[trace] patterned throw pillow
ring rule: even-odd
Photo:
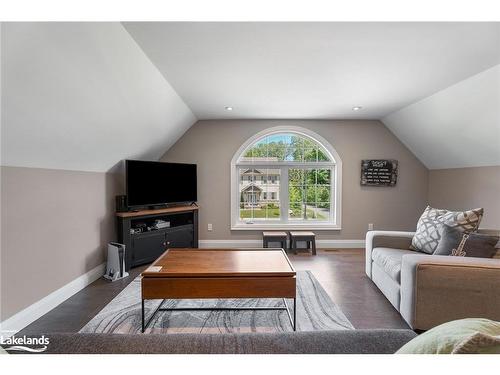
[[[472,209],[468,211],[460,212],[449,211],[444,209],[437,209],[427,206],[420,218],[417,224],[417,230],[412,240],[411,249],[427,253],[428,254],[433,254],[437,247],[441,238],[444,225],[447,225],[456,229],[463,233],[469,233],[477,230],[483,215],[483,208]]]

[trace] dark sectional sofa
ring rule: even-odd
[[[55,354],[60,353],[91,354],[138,354],[142,353],[157,354],[304,354],[390,354],[394,353],[401,347],[417,335],[411,330],[382,330],[350,330],[273,333],[206,334],[136,334],[132,335],[112,334],[72,334],[66,333],[45,335],[51,340],[45,353]]]

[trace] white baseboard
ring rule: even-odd
[[[102,263],[96,267],[45,297],[24,309],[11,317],[0,323],[0,334],[6,337],[11,336],[36,320],[66,300],[99,278],[104,275],[106,263]]]
[[[199,240],[199,247],[202,248],[260,248],[262,247],[262,240]],[[317,248],[365,248],[365,240],[316,240]]]
[[[357,248],[364,249],[365,247],[365,242],[364,238],[359,240],[318,240],[316,241],[318,249],[319,248]]]

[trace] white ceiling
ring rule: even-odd
[[[124,158],[157,159],[197,120],[191,111],[126,31],[120,23],[2,23],[2,70],[2,122],[1,153],[2,165],[107,172]]]
[[[381,120],[423,163],[428,169],[435,169],[500,165],[500,65],[489,69],[392,114]]]
[[[248,118],[363,118],[378,119],[434,93],[500,63],[500,23],[167,23],[143,23],[131,22],[123,25],[199,119]],[[362,111],[352,112],[352,106],[363,106]],[[232,112],[224,111],[225,106],[235,107]]]
[[[429,169],[500,164],[500,67],[491,68],[500,63],[500,23],[377,23],[125,23],[126,30],[120,23],[3,23],[1,27],[2,54],[1,153],[2,165],[96,171],[107,171],[123,158],[158,159],[197,119],[252,118],[279,119],[330,118],[379,118]],[[350,107],[362,105],[363,111],[353,112]],[[228,105],[235,108],[231,113],[223,109]]]

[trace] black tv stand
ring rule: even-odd
[[[198,211],[199,207],[195,205],[173,207],[149,209],[132,212],[122,212],[116,213],[118,221],[118,241],[126,245],[125,252],[125,268],[128,270],[133,267],[154,261],[168,248],[198,248]],[[156,228],[155,223],[158,219],[169,223],[168,227]]]
[[[149,206],[144,209],[148,210],[155,210],[167,208],[170,206],[167,205],[163,205],[159,206]]]
[[[166,209],[170,208],[187,207],[194,206],[198,207],[196,203],[197,202],[185,202],[181,204],[165,204],[149,206],[145,206],[141,208],[131,209],[127,212],[151,211],[154,210]]]

